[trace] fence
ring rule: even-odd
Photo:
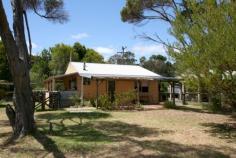
[[[70,98],[74,95],[77,95],[77,91],[49,91],[51,92],[43,91],[34,91],[33,94],[33,99],[35,104],[35,108],[37,108],[41,107],[42,110],[45,110],[45,106],[47,106],[52,109],[58,109],[68,107],[73,105],[72,99]]]

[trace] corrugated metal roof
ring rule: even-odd
[[[162,79],[163,77],[140,66],[136,65],[126,65],[110,64],[90,63],[85,63],[85,71],[84,68],[84,63],[80,62],[70,62],[66,72],[65,74],[75,73],[76,72],[81,76],[87,77],[89,78],[93,77],[100,78],[127,78],[146,79]]]

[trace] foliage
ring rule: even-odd
[[[220,104],[216,101],[214,101],[210,103],[205,103],[201,104],[202,108],[214,113],[221,112],[223,109],[221,105],[222,104]]]
[[[135,107],[134,99],[135,101],[136,97],[136,96],[135,92],[131,91],[130,92],[126,92],[115,94],[115,100],[112,102],[110,97],[107,95],[105,95],[99,96],[98,101],[98,106],[105,110],[112,110],[125,108],[132,109],[130,108],[134,109]]]
[[[46,1],[40,0],[24,0],[23,2],[26,9],[31,10],[37,15],[43,18],[45,18],[50,21],[62,23],[67,21],[68,20],[68,16],[67,12],[63,9],[64,5],[64,1],[62,0],[44,0]]]
[[[144,106],[141,104],[136,104],[135,106],[135,110],[136,109],[141,111],[142,110],[144,110]]]
[[[32,68],[30,72],[31,80],[36,86],[36,88],[42,88],[43,86],[43,81],[50,76],[53,75],[63,74],[66,70],[68,64],[70,60],[70,55],[72,61],[79,61],[97,63],[101,63],[105,62],[103,56],[99,54],[99,53],[92,49],[87,48],[79,43],[77,41],[73,46],[62,44],[64,43],[58,44],[56,44],[53,48],[52,46],[49,50],[45,49],[37,56],[32,56]]]
[[[94,107],[96,107],[96,100],[94,99],[90,99],[90,104]]]
[[[162,20],[168,23],[171,27],[170,32],[176,39],[174,43],[167,43],[161,40],[159,36],[155,35],[154,37],[146,36],[144,37],[147,39],[164,44],[168,49],[169,53],[176,63],[178,73],[182,75],[187,80],[191,80],[197,83],[200,92],[206,89],[210,96],[214,98],[217,96],[217,100],[221,100],[221,93],[223,93],[224,98],[227,98],[225,104],[228,104],[236,108],[236,78],[235,74],[236,60],[236,46],[234,42],[236,39],[236,34],[234,30],[236,29],[236,1],[210,1],[212,0],[200,1],[195,0],[189,1],[179,1],[175,0],[171,1],[149,0],[127,0],[126,4],[121,12],[122,20],[125,22],[134,23],[141,22],[145,20]]]
[[[163,105],[164,105],[165,108],[171,109],[175,109],[176,107],[176,105],[171,101],[165,101]]]
[[[9,67],[6,54],[6,51],[2,42],[1,40],[0,42],[0,80],[5,80],[10,81],[12,80]]]
[[[94,50],[92,49],[88,49],[87,48],[86,53],[83,59],[82,60],[83,62],[98,63],[103,63],[104,61],[104,60],[103,56]]]
[[[73,61],[78,61],[78,54],[75,52],[74,52],[72,47],[68,45],[62,44],[56,44],[54,47],[50,48],[51,56],[52,59],[51,60],[49,63],[50,68],[52,71],[52,73],[53,75],[64,74],[65,72],[71,57],[72,62]]]
[[[134,102],[136,98],[136,93],[133,91],[128,91],[130,92],[126,92],[115,94],[115,98],[114,105],[117,109],[121,109],[123,107],[133,108],[135,107],[131,107],[135,104]]]
[[[112,110],[113,109],[112,105],[113,107],[112,101],[111,103],[110,99],[108,95],[102,95],[98,97],[98,105],[101,109],[106,110]]]
[[[72,96],[71,99],[74,105],[79,106],[81,106],[81,101],[80,97],[76,94]]]
[[[43,81],[51,75],[50,69],[49,67],[49,63],[51,59],[51,55],[49,51],[45,49],[40,53],[40,55],[39,56],[35,56],[33,57],[34,61],[33,61],[31,70],[30,72],[31,82],[35,83],[37,87],[43,87]]]
[[[141,57],[140,60],[140,65],[145,68],[149,70],[164,76],[174,76],[174,68],[173,64],[168,61],[167,62],[167,58],[161,55],[152,55],[152,57],[151,55],[147,61],[145,57]]]
[[[82,46],[79,42],[75,42],[77,43],[74,43],[73,47],[73,51],[78,54],[78,61],[82,61],[82,60],[84,57],[87,51],[86,47],[83,45]]]
[[[108,62],[112,64],[121,64],[130,65],[134,65],[136,61],[135,56],[135,54],[129,51],[125,51],[127,52],[119,52],[109,58]]]

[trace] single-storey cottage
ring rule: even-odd
[[[141,102],[151,104],[157,104],[159,101],[159,92],[160,94],[159,86],[159,82],[163,77],[140,66],[136,65],[128,65],[108,64],[92,63],[74,62],[70,62],[65,73],[66,74],[55,76],[49,77],[44,83],[46,90],[51,91],[58,90],[58,88],[62,88],[59,90],[68,91],[74,91],[79,95],[82,100],[87,99],[95,99],[102,95],[109,95],[110,97],[114,97],[114,94],[124,92],[133,91],[137,93],[137,102]]]

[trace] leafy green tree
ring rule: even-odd
[[[141,57],[140,60],[140,65],[145,68],[149,70],[164,76],[174,76],[174,69],[173,65],[169,62],[165,56],[159,55],[152,55],[152,57],[151,55],[147,61],[145,57]]]
[[[0,40],[0,80],[12,81],[11,76],[9,68],[9,65],[7,60],[6,51],[2,42]]]
[[[32,90],[30,84],[30,78],[29,73],[30,63],[31,49],[32,47],[31,42],[29,42],[29,52],[26,43],[25,29],[27,31],[29,40],[31,41],[28,22],[27,17],[27,11],[31,10],[39,16],[45,18],[52,21],[63,22],[67,20],[67,15],[63,9],[64,4],[62,0],[44,0],[46,1],[38,0],[11,0],[12,16],[13,16],[11,20],[9,16],[7,17],[2,1],[0,0],[0,34],[3,44],[5,48],[10,70],[14,84],[15,88],[15,100],[14,98],[15,111],[8,106],[6,110],[7,111],[7,115],[13,128],[13,138],[15,139],[33,132],[35,128],[34,117],[34,109],[32,97]],[[9,21],[12,21],[12,27],[9,26]]]
[[[83,57],[84,58],[87,51],[86,47],[83,45],[82,46],[79,42],[75,42],[77,43],[74,43],[73,48],[74,52],[78,54],[78,60],[81,61],[82,61]]]
[[[116,64],[132,65],[135,64],[136,60],[135,58],[135,54],[129,51],[125,51],[127,52],[119,52],[109,58],[108,61],[109,63]]]
[[[51,75],[50,69],[49,67],[49,63],[51,59],[51,55],[49,51],[46,49],[44,49],[39,56],[33,57],[35,58],[33,64],[32,69],[31,67],[30,77],[31,75],[31,80],[35,85],[36,83],[36,88],[42,88],[43,86],[43,81]]]
[[[50,68],[52,72],[51,72],[53,75],[64,74],[70,61],[78,61],[78,54],[75,52],[74,52],[72,47],[68,45],[62,44],[56,44],[54,47],[50,48],[51,56],[51,61],[49,63]]]
[[[197,89],[201,92],[202,87],[205,87],[210,95],[211,101],[214,103],[220,104],[222,100],[221,94],[223,94],[225,104],[228,104],[236,108],[236,78],[235,74],[236,60],[236,46],[234,43],[236,36],[235,30],[236,28],[236,1],[219,1],[213,0],[199,1],[195,0],[189,1],[180,1],[174,0],[170,1],[152,0],[127,0],[126,5],[121,12],[122,20],[125,22],[134,23],[141,22],[145,20],[162,20],[170,24],[171,27],[170,32],[177,40],[173,43],[168,43],[164,42],[157,36],[153,37],[145,36],[146,38],[166,45],[169,50],[170,55],[175,59],[178,72],[186,79],[195,81],[200,89]]]
[[[104,63],[104,59],[103,56],[94,50],[92,49],[88,49],[87,48],[86,53],[83,59],[82,60],[83,62],[98,63]]]

